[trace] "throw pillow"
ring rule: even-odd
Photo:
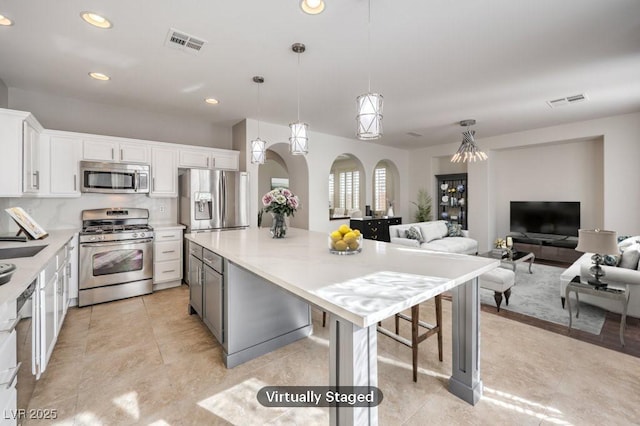
[[[636,244],[629,246],[623,251],[619,265],[619,267],[623,268],[632,269],[637,269],[640,258],[640,244]]]
[[[619,264],[621,257],[620,255],[606,255],[605,254],[603,263],[608,266],[611,266],[615,267]]]
[[[450,237],[454,237],[463,236],[461,225],[448,222],[447,224],[448,230],[448,236]]]
[[[406,230],[405,231],[405,238],[416,240],[421,243],[423,242],[422,234],[418,228],[412,226]]]

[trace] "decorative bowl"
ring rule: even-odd
[[[342,239],[336,241],[329,234],[328,239],[328,246],[330,253],[340,255],[348,255],[360,253],[362,249],[362,245],[363,239],[362,235],[348,235],[351,233],[346,233],[348,234],[343,235]]]

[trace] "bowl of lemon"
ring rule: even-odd
[[[361,252],[362,248],[362,242],[363,238],[359,230],[353,230],[347,225],[343,224],[336,230],[330,233],[328,240],[328,245],[330,253],[340,255],[349,255]]]

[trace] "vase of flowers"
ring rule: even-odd
[[[270,230],[271,232],[272,238],[285,238],[287,228],[286,219],[287,216],[293,216],[299,205],[298,197],[293,194],[288,188],[276,188],[265,194],[262,198],[262,202],[264,206],[264,211],[271,213],[273,220]]]

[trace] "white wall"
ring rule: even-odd
[[[569,174],[551,173],[548,165],[554,162],[554,154],[558,153],[558,143],[601,139],[603,147],[602,199],[597,201],[602,205],[602,227],[628,235],[640,235],[640,189],[637,164],[640,157],[640,112],[531,130],[488,138],[476,138],[477,143],[489,156],[488,161],[472,163],[467,166],[470,192],[467,196],[469,203],[469,229],[472,236],[479,241],[479,249],[488,249],[495,238],[508,228],[503,219],[497,224],[498,217],[503,218],[498,212],[498,190],[494,182],[497,171],[505,165],[499,152],[510,148],[539,146],[542,151],[538,154],[539,162],[536,168],[544,168],[551,177],[540,184],[521,184],[523,199],[536,195],[535,188],[544,185],[548,190],[547,197],[563,198],[566,191],[561,185],[566,185],[565,181],[576,179]],[[429,147],[411,152],[410,161],[411,180],[409,186],[410,194],[432,182],[435,159],[453,155],[460,144],[459,140],[448,144]],[[520,175],[529,176],[532,171],[526,167],[518,167],[519,161],[527,161],[521,151],[513,154],[514,167]],[[593,181],[580,182],[580,190],[583,194]],[[565,157],[565,165],[570,168],[577,159]],[[596,153],[592,152],[580,161],[592,161]],[[579,169],[583,179],[588,165],[584,164]],[[588,220],[598,221],[597,214]],[[429,185],[428,190],[433,195],[433,188]],[[595,149],[591,145],[588,150]]]
[[[62,130],[174,143],[230,149],[232,144],[231,135],[231,128],[215,126],[203,120],[190,117],[165,114],[127,107],[116,106],[39,92],[34,92],[16,88],[8,88],[8,108],[31,112],[45,129]],[[0,107],[3,100],[0,87]]]
[[[0,108],[8,108],[8,89],[6,85],[3,81],[4,80],[0,79]]]
[[[538,145],[491,151],[493,159],[491,170],[490,183],[494,193],[496,236],[505,236],[510,230],[510,201],[579,201],[581,205],[581,227],[591,229],[604,227],[603,148],[602,137],[594,140],[578,141],[565,143]]]
[[[384,159],[392,162],[397,166],[399,173],[399,192],[395,196],[395,204],[394,208],[396,215],[403,216],[403,220],[408,220],[408,206],[411,198],[407,191],[409,179],[409,152],[404,150],[311,131],[309,135],[309,153],[304,157],[297,157],[305,162],[308,168],[308,198],[300,199],[308,213],[308,228],[313,231],[328,232],[336,228],[336,223],[330,221],[327,212],[328,177],[334,160],[340,154],[352,154],[360,160],[364,167],[365,176],[361,177],[361,184],[366,185],[364,191],[367,204],[372,204],[371,177],[377,163]],[[267,148],[277,144],[284,146],[288,143],[289,127],[262,122],[260,126],[260,138],[267,141]],[[249,146],[250,140],[258,136],[257,121],[248,119],[241,124],[245,127],[245,146]],[[244,159],[251,176],[252,188],[258,188],[258,165],[250,164],[250,157],[247,149]],[[287,163],[292,190],[297,175],[296,170],[291,168],[289,161],[293,156],[277,151]],[[252,217],[257,217],[257,203],[253,207]],[[234,143],[236,130],[234,126]]]
[[[82,197],[65,199],[57,198],[0,198],[0,234],[14,233],[19,229],[4,210],[8,207],[21,207],[31,215],[36,222],[46,230],[73,228],[81,229],[81,212],[85,209],[91,209],[115,207],[133,207],[149,209],[151,223],[177,223],[177,198],[150,198],[146,195],[136,194],[82,194]]]

